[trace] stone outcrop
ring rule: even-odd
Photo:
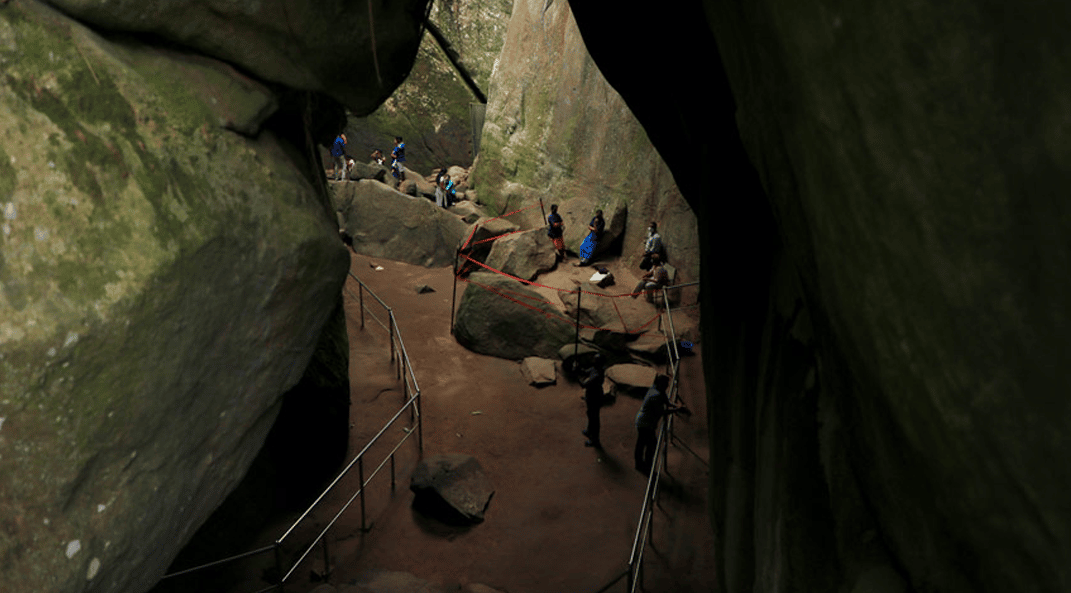
[[[555,364],[554,360],[544,358],[532,357],[526,357],[521,362],[520,368],[522,375],[528,384],[538,386],[552,385],[556,383],[556,377]]]
[[[690,2],[644,13],[649,45],[620,40],[632,17],[578,1],[572,8],[599,68],[622,93],[668,162],[703,227],[703,332],[709,339],[703,353],[710,408],[711,500],[719,551],[719,589],[727,591],[905,591],[1058,593],[1071,588],[1071,468],[1067,466],[1070,375],[1064,365],[1069,345],[1068,209],[1063,205],[1071,167],[1061,121],[1068,121],[1067,82],[1070,16],[1063,2],[1049,1],[1022,6],[1010,20],[999,5],[959,2],[936,12],[931,6],[878,3],[836,6],[817,2]],[[671,46],[692,59],[667,64],[660,74],[669,80],[702,79],[711,86],[703,93],[663,93],[634,72],[653,46]],[[713,177],[727,200],[706,190]],[[703,114],[681,127],[681,114]]]
[[[603,208],[610,224],[612,212],[627,205],[627,221],[621,220],[621,251],[629,267],[639,264],[648,223],[657,219],[671,260],[680,269],[682,282],[699,278],[698,231],[695,215],[675,185],[673,176],[620,96],[603,77],[586,50],[568,3],[548,3],[541,0],[515,1],[505,42],[492,79],[479,156],[471,171],[470,183],[493,211],[505,212],[526,206],[542,197],[545,204],[558,203],[566,225],[566,248],[577,252],[595,208]],[[633,69],[632,76],[653,87],[659,86]],[[693,157],[689,162],[699,170],[705,170],[705,164]],[[671,50],[666,60],[688,61]],[[633,29],[636,23],[619,29],[619,33]],[[653,46],[640,43],[650,55]],[[687,119],[681,114],[680,125],[685,127]],[[680,78],[669,85],[685,84]],[[686,146],[680,150],[692,157]],[[636,12],[622,11],[635,18]]]
[[[472,456],[460,454],[441,454],[427,457],[421,460],[413,471],[409,486],[414,495],[413,506],[446,524],[470,524],[482,522],[494,491],[490,481],[483,472],[479,462]]]
[[[448,266],[453,264],[458,243],[465,237],[466,225],[456,216],[445,211],[423,197],[415,198],[401,193],[381,183],[370,180],[332,184],[335,205],[343,214],[346,234],[352,238],[354,251],[376,257],[382,257],[424,266]]]
[[[259,84],[208,58],[109,42],[57,12],[29,0],[0,5],[0,242],[0,559],[0,590],[142,592],[161,576],[179,548],[234,487],[257,454],[279,411],[281,396],[302,378],[340,292],[348,261],[325,202],[309,181],[313,166],[292,159],[298,152],[262,123],[274,100]]]
[[[500,238],[492,242],[492,246],[485,263],[495,269],[526,280],[534,280],[539,274],[553,270],[558,262],[553,244],[543,228],[537,228]]]
[[[405,79],[415,56],[427,0],[401,0],[375,11],[342,2],[314,2],[290,0],[284,3],[222,0],[49,0],[50,4],[77,19],[103,30],[157,37],[239,67],[257,77],[293,88],[327,93],[358,114],[370,113]]]
[[[503,44],[512,4],[511,0],[448,0],[434,2],[429,20],[429,34],[424,36],[409,76],[383,104],[366,117],[350,117],[346,133],[356,150],[370,152],[376,147],[388,154],[395,135],[402,135],[412,148],[407,153],[407,159],[417,170],[428,171],[441,166],[457,165],[470,166],[474,157],[473,136],[475,123],[480,121],[482,103],[489,88],[492,72]],[[474,88],[468,85],[462,72],[466,72]]]
[[[555,357],[559,348],[573,339],[574,327],[562,317],[561,312],[545,302],[543,297],[514,280],[490,272],[476,272],[468,277],[469,282],[461,296],[454,324],[454,336],[461,345],[475,352],[515,360],[531,356],[547,358]]]

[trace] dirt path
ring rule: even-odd
[[[408,478],[416,459],[415,438],[404,444],[396,455],[397,486],[392,495],[387,467],[367,489],[366,511],[373,529],[363,534],[356,502],[329,534],[333,585],[347,584],[370,569],[402,571],[445,585],[480,583],[511,593],[624,591],[626,569],[647,479],[631,467],[636,434],[632,423],[640,401],[624,396],[602,411],[603,453],[583,446],[581,431],[585,422],[580,388],[559,376],[557,385],[539,389],[525,385],[515,362],[474,354],[458,345],[449,332],[452,279],[450,268],[431,269],[354,254],[351,269],[393,308],[422,392],[424,454],[458,452],[471,454],[479,460],[496,489],[484,523],[465,530],[449,529],[412,512]],[[672,477],[664,481],[662,503],[655,516],[655,552],[648,548],[645,584],[650,591],[711,591],[713,586],[713,543],[706,511],[706,417],[698,356],[682,362],[682,395],[696,414],[676,424],[682,446],[671,448],[669,460]],[[390,365],[387,333],[368,316],[362,331],[357,298],[346,296],[351,348],[352,415],[351,456],[361,449],[397,410],[403,398],[395,369]],[[546,282],[555,286],[590,276],[592,270],[565,265]],[[316,523],[324,526],[344,499],[339,492],[315,515]],[[315,585],[302,577],[286,590],[310,591]],[[403,436],[402,423],[387,431],[394,443]],[[386,444],[369,458],[378,461],[390,450]],[[416,285],[429,284],[436,292],[416,294]],[[634,280],[622,278],[618,289],[626,293]],[[350,279],[347,287],[356,295],[357,285]],[[631,306],[650,306],[626,299]]]

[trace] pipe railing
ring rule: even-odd
[[[628,592],[633,593],[642,587],[644,553],[647,546],[651,544],[652,519],[660,485],[660,478],[668,462],[668,445],[673,442],[673,414],[668,414],[661,423],[655,449],[654,461],[648,475],[647,485],[628,564],[627,577]],[[686,284],[662,287],[662,296],[665,307],[664,314],[667,320],[662,332],[666,339],[667,357],[667,372],[672,379],[667,395],[672,402],[680,404],[681,400],[679,393],[679,374],[681,358],[677,343],[672,313],[669,303],[668,290],[698,285],[698,281]]]
[[[187,575],[240,560],[272,552],[278,582],[256,592],[285,591],[285,584],[319,544],[323,546],[324,579],[330,574],[330,554],[327,534],[359,496],[360,502],[362,532],[368,531],[365,500],[366,487],[389,462],[392,493],[396,486],[395,455],[400,448],[416,432],[418,444],[418,456],[423,456],[421,394],[418,382],[399,330],[393,310],[356,276],[351,271],[348,275],[358,282],[358,295],[345,286],[345,291],[358,299],[363,331],[365,311],[390,335],[390,358],[392,365],[397,361],[398,377],[403,383],[403,404],[394,415],[333,480],[307,509],[271,545],[165,575],[161,580]],[[356,465],[358,472],[358,487],[333,517],[284,573],[282,546]],[[410,428],[402,427],[405,434],[392,448],[368,477],[364,477],[364,460],[370,449],[380,441],[408,408],[411,421],[415,426]],[[364,295],[366,291],[386,310],[389,326],[364,305]]]

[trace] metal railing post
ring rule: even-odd
[[[366,523],[365,489],[365,484],[363,466],[363,456],[358,459],[358,472],[360,488],[360,498],[361,520],[361,532],[367,532]]]
[[[578,286],[577,293],[577,304],[576,327],[574,342],[574,370],[578,371],[576,358],[578,353],[579,337],[580,323],[581,301],[582,290]]]
[[[390,354],[390,360],[393,365],[395,358],[395,346],[394,342],[395,328],[393,312],[388,306],[387,310],[389,319],[389,326]]]
[[[452,300],[451,306],[450,329],[451,336],[454,334],[454,325],[456,302],[456,288],[458,276],[458,263],[461,247],[460,241],[455,252],[455,258],[453,264],[453,277]]]
[[[281,545],[277,539],[274,546],[274,554],[278,584],[278,590],[281,593],[285,593],[284,582],[284,574],[282,570],[281,553],[280,549]]]
[[[329,576],[331,572],[330,568],[329,559],[328,543],[326,534],[320,539],[323,545],[324,561],[324,581],[325,583],[329,582]]]
[[[417,387],[416,394],[417,417],[416,421],[418,433],[418,443],[419,457],[422,458],[423,454],[423,444],[422,431],[423,419],[421,403],[422,399],[421,391]]]
[[[363,283],[358,280],[359,290],[359,304],[361,323],[360,327],[363,331],[365,322],[364,317],[363,292]]]
[[[392,453],[390,457],[391,477],[391,486],[392,492],[396,489],[395,466],[395,455]]]

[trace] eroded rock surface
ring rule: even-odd
[[[441,454],[424,458],[416,466],[410,479],[410,488],[414,493],[414,506],[446,524],[469,524],[482,522],[488,505],[494,493],[493,487],[475,457],[461,454]]]
[[[453,264],[457,247],[465,235],[466,226],[456,215],[449,213],[423,197],[415,198],[401,193],[372,179],[331,184],[335,205],[342,211],[347,236],[352,237],[354,251],[376,257],[382,257],[424,266],[441,266]]]
[[[573,340],[574,333],[572,324],[565,320],[558,309],[546,303],[543,297],[514,280],[490,272],[478,272],[470,275],[467,286],[462,294],[455,319],[454,336],[461,345],[475,352],[515,360],[531,356],[547,358],[555,357],[560,347]]]
[[[341,1],[315,2],[300,1],[274,2],[216,0],[49,0],[50,4],[76,18],[104,30],[156,36],[240,67],[261,79],[299,89],[322,92],[333,97],[358,114],[371,113],[406,77],[416,52],[427,0],[399,0],[388,5],[360,6]]]
[[[279,412],[280,396],[301,379],[340,292],[348,260],[323,202],[306,177],[308,166],[291,159],[292,150],[260,124],[275,100],[256,84],[211,60],[108,42],[60,14],[28,0],[0,6],[0,205],[3,214],[0,265],[0,540],[1,590],[128,592],[145,590],[161,576],[177,551],[245,473]],[[237,128],[261,131],[254,137],[232,132]]]

